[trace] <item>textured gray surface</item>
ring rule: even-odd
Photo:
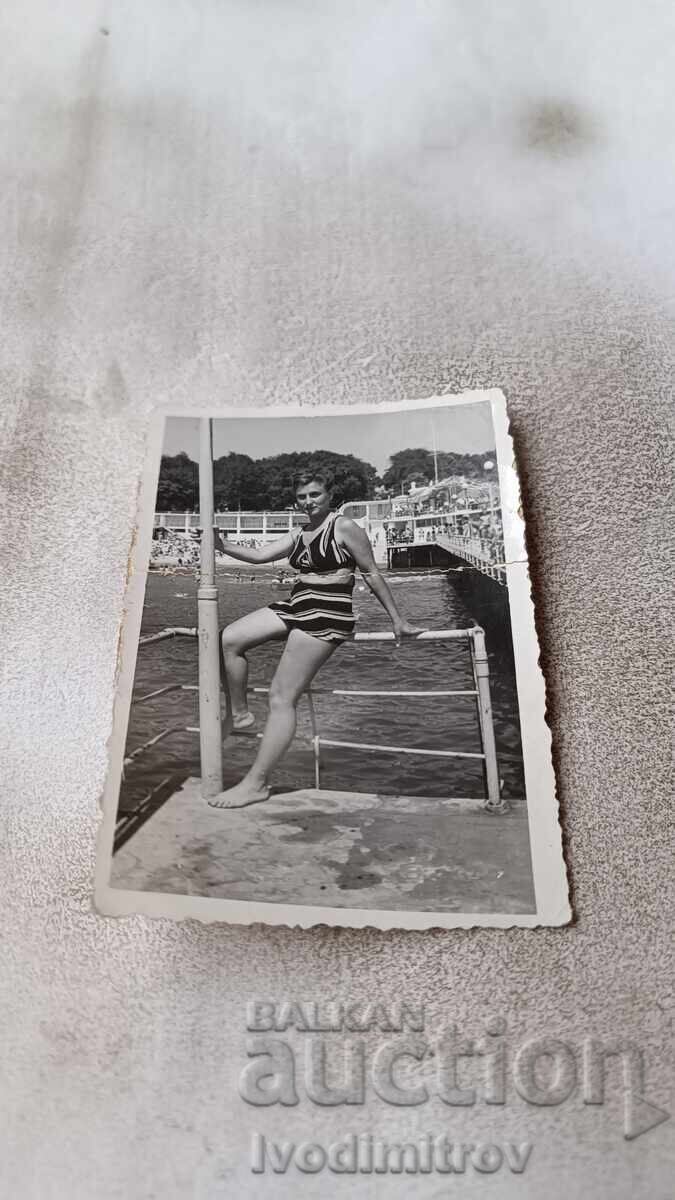
[[[506,1017],[515,1044],[527,1034],[629,1036],[646,1050],[648,1098],[668,1108],[673,946],[667,941],[669,734],[664,652],[668,593],[666,505],[672,466],[673,225],[672,6],[615,4],[239,3],[229,0],[63,5],[29,0],[3,15],[5,132],[3,276],[3,621],[7,646],[3,706],[3,1115],[2,1192],[22,1200],[266,1196],[431,1196],[451,1193],[442,1181],[249,1175],[249,1129],[326,1140],[356,1126],[399,1139],[415,1129],[448,1129],[464,1139],[530,1137],[536,1148],[525,1176],[466,1176],[452,1183],[466,1195],[668,1197],[674,1172],[671,1122],[630,1143],[621,1138],[618,1079],[604,1108],[584,1108],[576,1095],[560,1108],[467,1110],[369,1108],[348,1121],[332,1109],[247,1110],[234,1087],[244,1058],[244,1002],[253,997],[405,996],[426,1000],[429,1016],[478,1032],[487,1013]],[[415,934],[227,927],[95,916],[90,899],[125,573],[149,406],[346,402],[421,396],[493,384],[507,393],[523,475],[536,598],[577,924],[563,930]]]
[[[475,913],[536,913],[526,808],[523,800],[496,821],[493,814],[481,811],[481,802],[456,802],[427,798],[307,789],[274,794],[266,803],[230,813],[224,827],[222,814],[204,803],[199,779],[190,779],[114,855],[109,877],[115,889],[238,900],[371,910],[365,919],[372,923],[372,910],[453,911]],[[315,914],[306,924],[330,923],[326,915]],[[349,925],[349,911],[341,914]],[[267,912],[257,918],[269,922]]]

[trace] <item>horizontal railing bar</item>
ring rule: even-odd
[[[135,749],[129,756],[124,759],[124,767],[128,766],[138,757],[147,750],[152,748],[160,741],[172,734],[181,732],[192,731],[182,726],[177,727],[172,727],[165,729]]]
[[[311,691],[313,695],[367,696],[380,697],[392,696],[405,697],[419,697],[437,696],[441,697],[452,696],[477,696],[476,690],[431,690],[427,691],[419,690],[415,691],[377,690],[331,689],[312,686]],[[269,687],[248,687],[246,692],[265,694],[269,693]]]
[[[471,758],[484,760],[485,754],[473,752],[460,752],[439,750],[421,749],[374,744],[358,743],[334,740],[321,737],[318,740],[321,746],[327,746],[349,748],[415,755],[441,757],[452,757]],[[186,727],[186,732],[199,733],[199,727]],[[264,736],[261,732],[254,735],[259,741]],[[248,730],[236,731],[251,736]]]
[[[398,697],[465,696],[477,696],[476,689],[456,690],[375,690],[333,689],[317,687],[311,687],[312,694],[319,695],[363,696],[383,697],[392,696]],[[156,697],[176,690],[193,691],[198,691],[198,685],[173,684],[165,686],[145,695],[134,698],[133,703],[142,703]],[[246,688],[248,694],[269,694],[269,686],[250,686]]]
[[[139,646],[146,645],[179,636],[197,638],[197,628],[190,628],[176,627],[174,628],[168,628],[155,634],[146,636],[139,639]]]
[[[357,743],[327,739],[320,737],[321,746],[330,746],[396,753],[402,753],[416,755],[447,757],[455,757],[485,759],[485,754],[472,752],[459,752],[439,750],[417,749],[387,745]]]
[[[388,696],[407,697],[422,697],[437,696],[441,697],[454,696],[476,696],[477,692],[473,690],[412,690],[408,691],[400,690],[367,690],[345,689],[330,689],[312,688],[313,693],[347,696],[365,696],[384,697]]]
[[[416,754],[484,758],[484,755],[471,752],[457,752],[416,749],[407,749],[396,747],[333,741],[320,737],[321,745],[327,745],[351,747],[367,749],[388,750],[395,752],[400,752]],[[171,733],[181,732],[200,733],[199,726],[181,726],[165,731],[161,736]],[[508,761],[520,763],[522,759],[517,755],[501,754],[500,757]],[[263,735],[258,733],[257,737],[261,739]],[[263,689],[252,689],[258,691]],[[150,742],[144,745],[149,746]],[[125,763],[131,761],[127,759]]]
[[[121,815],[116,822],[116,830],[120,833],[124,831],[120,829],[120,826],[124,826],[136,819],[142,814],[143,810],[149,803],[166,785],[170,783],[172,776],[168,776],[164,778],[148,792],[134,809]]]
[[[466,629],[456,630],[426,630],[406,640],[411,641],[440,641],[469,638],[475,635],[477,626]],[[146,645],[175,637],[185,637],[196,638],[198,634],[197,628],[176,627],[166,629],[155,634],[145,636],[139,639],[139,646]],[[394,631],[374,631],[354,634],[351,640],[355,642],[366,641],[395,641]]]
[[[197,685],[172,684],[164,686],[144,695],[133,699],[133,704],[140,704],[165,694],[179,690],[185,690],[198,691]]]
[[[133,703],[138,704],[146,702],[159,696],[179,689],[181,685],[173,684],[175,685],[168,685],[141,696],[133,698]]]
[[[469,638],[473,637],[478,627],[475,626],[467,629],[453,630],[426,630],[416,635],[401,640],[407,642],[434,641]],[[395,635],[393,631],[374,631],[354,634],[351,640],[355,642],[364,641],[395,641]]]

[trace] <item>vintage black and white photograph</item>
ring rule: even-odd
[[[136,911],[225,920],[413,927],[562,924],[570,918],[517,481],[504,398],[494,391],[372,407],[236,411],[157,419],[151,434],[130,578],[101,845],[97,900],[104,913]]]

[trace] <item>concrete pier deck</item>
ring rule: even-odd
[[[199,780],[189,779],[130,839],[113,858],[110,885],[120,889],[233,899],[343,907],[428,911],[527,913],[535,911],[526,810],[521,802],[505,815],[493,815],[481,810],[479,803],[415,797],[397,797],[307,789],[274,795],[265,803],[227,812],[213,809],[201,798]]]

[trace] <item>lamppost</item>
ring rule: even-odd
[[[438,484],[439,480],[438,475],[438,450],[437,445],[436,430],[433,411],[430,415],[430,419],[432,440],[432,448],[434,468],[434,483]]]
[[[490,474],[494,469],[495,465],[493,461],[488,459],[483,464],[483,469],[487,474],[489,492],[490,526],[493,531],[495,522],[494,517],[495,508],[494,501],[494,485]]]

